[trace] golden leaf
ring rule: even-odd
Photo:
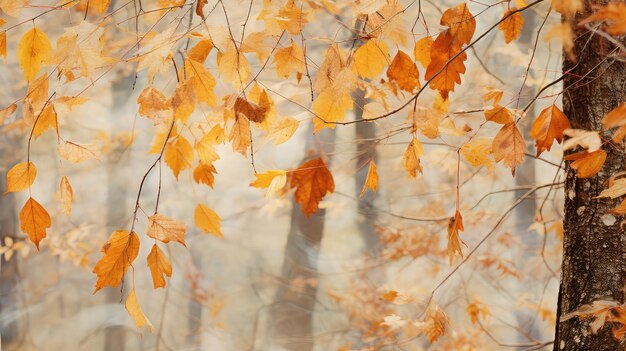
[[[203,64],[191,59],[185,60],[185,64],[187,75],[187,79],[191,80],[195,94],[198,100],[205,103],[210,106],[216,105],[217,99],[214,94],[214,90],[216,83],[215,79]]]
[[[420,88],[419,75],[417,66],[407,54],[400,50],[398,50],[386,73],[390,81],[397,83],[398,87],[406,92],[413,93]]]
[[[58,131],[57,114],[53,104],[48,104],[40,113],[33,128],[33,136],[38,137],[50,128],[54,129],[58,136]]]
[[[164,152],[165,161],[177,179],[181,171],[192,167],[192,163],[194,156],[193,148],[189,141],[181,135],[178,135],[174,141],[168,142]]]
[[[30,239],[36,246],[39,251],[39,244],[42,239],[46,237],[46,229],[51,226],[51,220],[50,216],[43,206],[39,204],[36,200],[30,197],[21,210],[19,216],[21,230],[28,235]]]
[[[431,49],[434,42],[431,36],[427,36],[415,42],[414,53],[414,57],[424,68],[428,67],[431,61]]]
[[[299,126],[299,121],[292,117],[285,117],[274,125],[272,129],[271,136],[274,137],[274,144],[279,145],[289,140],[297,130]]]
[[[251,73],[251,69],[248,61],[244,55],[233,46],[224,52],[218,52],[217,61],[218,70],[223,79],[231,83],[237,89],[247,82]]]
[[[172,107],[170,101],[158,90],[151,86],[144,89],[140,94],[137,100],[137,104],[139,105],[139,114],[151,120],[154,125],[162,124],[166,124],[171,117],[172,119]]]
[[[496,162],[503,161],[505,166],[511,168],[513,175],[515,174],[515,168],[523,162],[524,157],[526,150],[526,145],[520,132],[515,123],[510,123],[503,126],[495,137],[492,144],[493,151]]]
[[[177,221],[161,214],[156,213],[153,215],[148,217],[148,224],[147,235],[152,238],[159,240],[164,243],[167,243],[171,241],[176,241],[180,243],[184,246],[186,246],[184,237],[187,229],[187,225],[181,221]]]
[[[208,207],[202,204],[198,204],[194,211],[194,222],[197,227],[201,229],[206,233],[211,233],[211,234],[220,238],[223,238],[223,235],[221,231],[221,219],[218,214]]]
[[[64,159],[71,162],[77,163],[82,162],[89,159],[96,158],[96,154],[85,146],[69,141],[65,141],[57,146],[58,151],[60,156]]]
[[[16,192],[24,190],[30,187],[33,183],[36,177],[37,169],[34,163],[30,162],[23,162],[17,164],[10,169],[7,173],[7,188],[6,192]]]
[[[505,125],[514,121],[513,115],[509,109],[500,105],[496,105],[491,108],[485,111],[485,120]]]
[[[502,18],[507,18],[502,22],[500,23],[498,27],[503,33],[507,44],[515,40],[520,36],[524,22],[524,18],[521,12],[517,12],[511,15],[514,10],[507,10]]]
[[[462,146],[460,150],[462,155],[464,159],[474,167],[483,166],[490,170],[494,168],[494,160],[489,156],[493,153],[492,148],[493,140],[488,138],[478,138],[470,141],[466,143]]]
[[[461,215],[459,211],[457,210],[454,217],[449,219],[448,228],[448,252],[450,265],[452,265],[454,257],[457,253],[463,258],[461,246],[462,241],[460,239],[459,235],[459,231],[464,231],[463,220]]]
[[[315,133],[324,128],[334,129],[336,124],[330,122],[340,122],[344,120],[346,111],[353,107],[353,101],[348,91],[345,91],[339,94],[331,90],[325,90],[320,93],[313,103],[312,110],[319,118],[314,118],[314,131]]]
[[[383,72],[384,69],[387,65],[390,58],[389,49],[387,45],[383,41],[371,39],[357,49],[354,55],[354,64],[357,72],[361,77],[373,79]]]
[[[154,289],[160,288],[166,286],[166,282],[163,276],[164,275],[168,277],[172,277],[172,266],[170,261],[163,251],[155,243],[152,248],[147,258],[147,263],[150,269],[152,277]]]
[[[101,250],[103,257],[98,261],[93,269],[93,273],[97,275],[98,279],[95,286],[94,294],[101,289],[107,286],[117,287],[122,281],[126,272],[138,255],[140,244],[139,238],[135,232],[130,232],[123,230],[115,230],[111,235],[109,239],[103,246]]]
[[[291,174],[290,187],[296,188],[295,195],[295,201],[301,204],[301,209],[307,218],[318,210],[319,203],[325,195],[334,192],[334,180],[332,175],[322,158],[316,158],[303,163]]]
[[[205,184],[212,188],[214,183],[214,176],[217,172],[213,164],[207,164],[201,161],[194,170],[193,175],[194,181],[198,184]]]
[[[48,38],[44,32],[36,28],[32,28],[22,36],[18,46],[18,55],[20,66],[23,70],[25,79],[29,81],[33,79],[39,71],[42,64],[47,65],[51,59],[52,55],[52,47]]]
[[[127,297],[125,304],[125,308],[131,317],[134,321],[137,328],[140,329],[147,326],[149,332],[153,332],[153,326],[147,318],[141,308],[137,299],[134,287],[133,287]]]
[[[231,141],[233,150],[238,152],[245,156],[248,148],[251,144],[250,123],[248,119],[240,117],[237,117],[229,135],[229,140]]]
[[[71,215],[71,207],[73,199],[73,190],[70,183],[68,178],[64,175],[61,179],[59,187],[60,189],[60,194],[62,206],[62,212],[66,215]]]
[[[305,61],[305,57],[302,48],[298,46],[292,39],[291,46],[284,48],[277,49],[274,55],[274,60],[276,67],[277,76],[286,78],[290,76],[293,72],[302,73],[306,72]]]
[[[424,151],[422,145],[417,138],[414,137],[407,147],[404,154],[403,159],[403,164],[405,169],[408,173],[410,177],[415,178],[417,177],[417,172],[422,173],[423,170],[420,161],[419,157],[423,155]]]
[[[360,198],[364,196],[368,188],[375,192],[377,191],[378,183],[378,175],[376,166],[373,160],[370,160],[368,172],[366,178],[366,180],[361,191],[360,196]]]

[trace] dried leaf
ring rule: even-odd
[[[73,197],[73,190],[70,183],[68,178],[64,175],[61,179],[59,187],[60,189],[60,194],[62,206],[62,211],[64,214],[69,216],[71,213]]]
[[[387,65],[390,58],[389,49],[387,45],[382,41],[371,39],[357,49],[354,55],[354,64],[357,72],[361,77],[373,79],[382,73]]]
[[[554,105],[545,109],[544,109],[533,123],[530,132],[530,137],[536,140],[537,156],[539,156],[545,150],[549,151],[554,141],[561,143],[563,139],[563,133],[565,130],[570,128],[570,124],[564,113]]]
[[[223,235],[221,231],[221,219],[218,214],[208,207],[202,204],[198,204],[195,209],[194,214],[194,222],[197,227],[202,229],[205,233],[209,233],[220,238],[223,238]]]
[[[147,318],[141,308],[137,299],[134,287],[133,287],[127,297],[125,303],[125,307],[128,313],[134,321],[137,328],[140,329],[147,326],[149,332],[153,332],[153,326]]]
[[[360,194],[360,198],[364,196],[368,188],[375,192],[377,191],[378,183],[378,175],[376,166],[373,160],[370,160],[369,165],[369,167],[365,182],[363,186],[362,190]]]
[[[423,169],[420,163],[420,156],[424,155],[424,151],[422,145],[417,138],[413,138],[407,147],[404,154],[403,159],[403,164],[405,169],[408,173],[410,177],[415,178],[417,177],[417,172],[422,173]]]
[[[101,250],[103,256],[96,264],[93,271],[98,277],[95,287],[94,293],[107,286],[116,287],[122,282],[124,275],[132,263],[136,258],[139,252],[140,242],[136,233],[123,230],[116,230],[111,235],[109,239],[103,246]]]
[[[451,266],[453,262],[454,256],[458,253],[462,259],[463,255],[461,247],[462,242],[459,236],[459,231],[464,231],[463,222],[462,217],[459,211],[457,210],[454,217],[449,219],[448,228],[448,252],[450,264]]]
[[[503,32],[505,39],[505,41],[507,44],[517,39],[521,34],[524,23],[524,18],[521,12],[517,12],[511,15],[512,12],[516,10],[510,9],[504,13],[503,18],[507,18],[498,25],[499,30]]]
[[[398,50],[386,73],[390,81],[391,82],[396,82],[399,88],[409,93],[413,93],[420,88],[419,75],[418,69],[415,63],[407,54],[400,50]]]
[[[167,243],[171,241],[175,241],[180,243],[184,246],[186,246],[184,237],[188,226],[183,222],[172,219],[156,212],[154,215],[148,217],[148,224],[147,235],[152,238],[159,240],[164,243]]]
[[[300,203],[302,211],[308,219],[312,213],[317,212],[319,203],[326,194],[334,193],[334,180],[332,175],[322,158],[316,158],[303,163],[291,174],[290,187],[296,188],[295,195],[296,202]]]
[[[172,266],[170,261],[163,251],[162,251],[155,242],[147,258],[147,264],[150,269],[153,282],[154,289],[160,288],[166,286],[166,281],[163,275],[170,277],[172,276]]]
[[[165,161],[177,179],[181,171],[192,167],[194,156],[193,148],[187,139],[180,135],[178,135],[175,140],[168,142],[165,148],[164,155]]]
[[[570,165],[571,168],[575,170],[578,178],[588,178],[592,177],[598,173],[604,164],[606,160],[607,154],[604,150],[598,150],[591,152],[586,152],[586,151],[573,154],[567,156],[563,159],[570,161],[574,161]]]
[[[33,162],[23,162],[17,164],[10,169],[7,173],[7,188],[6,192],[18,192],[26,189],[30,187],[34,182],[37,173],[37,169]]]
[[[495,137],[492,146],[494,155],[496,162],[503,161],[505,166],[511,168],[513,175],[515,174],[515,168],[523,162],[524,157],[526,150],[526,146],[523,137],[515,123],[510,123],[503,126]]]
[[[46,237],[46,229],[51,226],[51,220],[50,216],[43,206],[39,204],[36,200],[30,197],[21,210],[19,216],[21,230],[28,235],[30,239],[36,246],[39,251],[39,244],[42,239]]]

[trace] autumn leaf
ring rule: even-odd
[[[237,117],[232,127],[230,132],[229,139],[231,141],[233,150],[238,152],[245,156],[248,148],[251,144],[251,140],[250,123],[247,118]]]
[[[326,195],[334,192],[334,180],[332,175],[322,158],[316,158],[303,163],[291,174],[290,187],[296,188],[295,195],[296,202],[300,203],[302,211],[307,218],[318,210],[319,203]]]
[[[21,210],[19,215],[20,221],[20,227],[22,231],[28,235],[30,239],[36,246],[39,251],[39,244],[42,239],[46,237],[46,229],[51,226],[51,220],[50,216],[43,206],[39,204],[36,200],[30,197]]]
[[[373,79],[383,72],[384,69],[387,65],[390,58],[388,46],[382,41],[371,39],[357,49],[354,55],[354,64],[357,72],[361,77]]]
[[[610,182],[609,188],[602,191],[597,198],[604,198],[608,197],[614,199],[622,196],[626,194],[626,178],[621,178]]]
[[[512,13],[517,10],[509,9],[503,16],[504,20],[500,23],[498,27],[500,31],[504,33],[505,41],[507,44],[515,40],[520,36],[524,22],[524,18],[521,12]]]
[[[325,90],[319,94],[313,103],[312,109],[318,118],[314,118],[314,132],[317,132],[323,128],[328,128],[332,129],[336,127],[336,124],[331,122],[339,122],[343,121],[347,110],[353,108],[353,101],[348,91],[337,94],[331,90]]]
[[[431,49],[434,42],[431,36],[427,36],[415,42],[414,52],[414,56],[416,61],[421,63],[422,67],[427,68],[431,61]]]
[[[212,188],[213,188],[214,180],[215,179],[214,175],[217,171],[213,164],[207,164],[201,161],[194,170],[193,175],[194,181],[198,184],[205,184]]]
[[[170,261],[163,251],[159,247],[155,242],[147,258],[147,263],[150,269],[152,277],[154,289],[160,288],[166,286],[166,282],[163,276],[164,275],[168,277],[172,277],[172,266]]]
[[[52,55],[52,47],[48,38],[44,32],[35,27],[24,34],[21,39],[18,46],[18,55],[20,66],[24,72],[25,79],[29,81],[33,79],[39,71],[42,64],[47,65],[51,59]]]
[[[455,89],[455,84],[462,84],[461,76],[466,70],[464,62],[467,58],[467,54],[463,52],[453,46],[453,38],[449,31],[445,31],[438,36],[432,46],[431,51],[431,61],[425,73],[425,79],[430,81],[430,88],[434,90],[439,90],[442,97],[447,98],[449,93]]]
[[[400,50],[399,49],[396,55],[390,65],[387,71],[387,76],[391,82],[395,82],[399,88],[409,93],[413,93],[420,88],[419,75],[417,66],[407,54]]]
[[[515,174],[515,168],[523,162],[524,157],[526,150],[526,145],[520,132],[515,123],[510,123],[503,126],[495,137],[492,146],[494,155],[496,162],[503,161],[506,167],[511,168],[513,175]]]
[[[234,105],[234,109],[236,113],[242,114],[251,121],[257,123],[263,122],[266,117],[267,109],[252,102],[250,102],[245,99],[241,97],[237,97]]]
[[[476,138],[464,144],[463,145],[460,150],[462,156],[468,163],[474,167],[484,166],[488,169],[494,169],[494,161],[492,157],[490,157],[493,153],[492,145],[494,140],[487,138]]]
[[[442,25],[448,26],[451,36],[455,38],[454,44],[458,49],[464,44],[469,44],[476,28],[476,21],[474,17],[470,12],[465,2],[463,2],[455,7],[448,9],[443,14],[440,23]]]
[[[367,176],[359,197],[363,197],[365,194],[368,188],[375,192],[377,191],[378,183],[378,175],[376,166],[373,160],[370,160],[369,165]]]
[[[626,136],[626,102],[620,104],[620,105],[606,114],[602,121],[603,125],[605,129],[611,129],[619,126],[619,129],[613,133],[613,139],[616,143],[620,143]]]
[[[172,108],[171,103],[165,96],[165,95],[155,88],[151,86],[149,86],[142,91],[137,99],[137,103],[139,106],[139,114],[151,120],[154,125],[162,124],[166,124],[171,117],[172,119]]]
[[[564,135],[569,137],[563,144],[563,150],[565,151],[573,149],[579,146],[585,149],[589,152],[600,150],[602,145],[602,141],[597,131],[591,131],[576,129],[567,129],[563,131]]]
[[[284,117],[273,126],[270,136],[274,138],[274,144],[279,145],[289,140],[295,133],[299,126],[299,121],[292,117]]]
[[[69,141],[65,141],[57,146],[58,154],[64,159],[71,162],[76,163],[82,162],[87,160],[92,159],[98,156],[86,146],[73,142]]]
[[[214,78],[208,70],[203,64],[192,59],[185,60],[185,64],[187,75],[187,79],[191,81],[195,95],[199,101],[203,102],[210,106],[216,105],[217,99],[214,93],[216,82]]]
[[[153,215],[148,217],[148,224],[147,235],[152,238],[159,240],[164,243],[167,243],[171,241],[175,241],[180,243],[184,246],[186,246],[184,237],[187,229],[187,225],[181,221],[177,221],[161,214],[156,213]]]
[[[514,121],[513,115],[509,109],[500,105],[496,105],[491,108],[485,111],[485,120],[505,125]]]
[[[17,164],[10,169],[7,173],[7,188],[6,192],[18,192],[26,189],[30,187],[34,182],[37,173],[37,169],[33,162],[23,162]]]
[[[237,89],[247,82],[251,72],[250,64],[249,63],[245,56],[234,47],[230,47],[226,52],[218,52],[217,59],[217,64],[219,73],[224,79],[232,84]]]
[[[463,222],[462,216],[458,210],[457,210],[454,217],[449,219],[448,228],[448,253],[449,257],[450,265],[452,265],[454,258],[454,256],[458,253],[462,259],[463,257],[461,246],[462,241],[459,236],[459,231],[464,231]]]
[[[125,304],[125,308],[130,316],[134,321],[137,328],[140,329],[146,326],[149,332],[153,332],[153,326],[147,318],[141,308],[137,299],[134,287],[133,287],[127,297]]]
[[[116,230],[111,235],[109,239],[103,246],[101,250],[103,256],[96,264],[93,271],[98,277],[95,287],[94,294],[106,286],[117,287],[122,281],[127,270],[138,255],[140,244],[139,238],[135,232],[130,232],[123,230]]]
[[[561,143],[563,139],[563,133],[565,130],[570,128],[570,124],[566,116],[559,108],[554,105],[545,109],[544,109],[533,123],[530,132],[530,137],[536,140],[537,156],[539,156],[545,150],[549,151],[554,141]]]
[[[285,78],[289,77],[293,72],[302,73],[306,70],[304,53],[301,47],[299,46],[292,40],[291,42],[291,46],[284,48],[277,49],[274,55],[274,60],[276,68],[276,72],[278,76]]]
[[[187,139],[180,135],[178,135],[175,140],[168,142],[164,152],[165,161],[177,179],[181,171],[191,168],[194,157],[193,148]]]
[[[466,311],[470,318],[472,322],[472,324],[476,324],[479,320],[479,319],[482,315],[482,319],[486,318],[488,314],[488,310],[486,306],[480,302],[478,301],[474,301],[470,303],[469,303],[467,307],[466,306]]]
[[[61,179],[59,187],[60,191],[60,195],[62,206],[62,211],[64,214],[69,216],[71,213],[73,197],[73,190],[70,183],[68,178],[64,175]]]
[[[198,204],[195,209],[194,214],[194,222],[197,227],[201,229],[206,233],[211,233],[211,234],[220,238],[223,238],[223,235],[221,231],[221,219],[218,214],[204,204]]]
[[[602,21],[606,22],[606,32],[614,36],[626,34],[626,4],[617,2],[610,2],[605,6],[597,10],[594,14],[583,20],[580,24],[584,24],[595,21]]]
[[[413,138],[407,147],[404,154],[403,159],[403,164],[405,169],[408,173],[411,178],[417,178],[417,172],[422,173],[423,170],[419,159],[424,153],[422,145],[417,138]]]
[[[575,170],[578,178],[589,178],[594,176],[600,171],[606,160],[607,154],[604,150],[598,150],[591,152],[586,152],[586,151],[573,154],[567,156],[563,159],[570,161],[574,161],[570,165],[571,168]]]
[[[583,0],[552,0],[552,8],[556,11],[564,15],[568,16],[572,16],[579,12],[583,10]]]
[[[57,114],[53,104],[48,104],[40,113],[36,123],[33,128],[33,136],[37,137],[41,136],[45,131],[51,128],[58,134],[57,124]]]

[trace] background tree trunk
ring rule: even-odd
[[[557,316],[557,326],[554,350],[577,350],[612,351],[624,348],[611,335],[611,326],[606,325],[594,335],[589,330],[590,319],[583,320],[576,318],[562,321],[564,315],[596,300],[607,298],[624,303],[624,278],[626,271],[626,236],[621,222],[608,212],[618,204],[618,200],[594,198],[607,186],[607,181],[610,176],[625,169],[624,145],[606,145],[607,159],[602,171],[591,179],[578,179],[568,163],[566,171],[564,238],[564,248],[561,283]],[[603,116],[626,99],[626,64],[610,58],[603,62],[613,46],[605,40],[579,26],[574,34],[576,41],[573,50],[577,63],[565,56],[563,69],[566,74],[564,81],[564,111],[574,128],[600,131]],[[607,4],[607,0],[585,1],[585,10],[574,20],[574,24],[591,13],[593,6]],[[605,140],[610,140],[610,133],[604,132]]]
[[[272,310],[272,317],[271,321],[273,328],[271,333],[273,345],[279,345],[286,350],[299,351],[309,351],[314,348],[315,342],[313,320],[317,298],[317,287],[318,277],[317,266],[320,247],[324,231],[325,209],[319,209],[307,219],[301,210],[300,206],[294,202],[292,210],[290,229],[285,250],[282,272],[281,283],[275,298],[275,305]],[[313,136],[312,129],[308,133],[309,137],[306,144],[307,154],[304,161],[316,157],[322,157],[332,152],[335,136],[335,130],[325,129]],[[292,284],[297,279],[299,284]],[[328,149],[323,148],[328,145]]]

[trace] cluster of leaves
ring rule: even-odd
[[[345,5],[354,13],[354,40],[363,44],[346,49],[334,41],[326,47],[319,66],[307,54],[306,26],[318,16],[339,13],[340,9],[328,1],[264,1],[256,19],[264,25],[261,31],[245,33],[245,22],[239,38],[234,35],[222,0],[209,11],[205,1],[158,0],[153,8],[141,7],[133,18],[116,22],[110,0],[71,0],[44,11],[30,20],[13,24],[0,33],[0,55],[7,57],[7,42],[17,41],[17,47],[8,58],[16,57],[27,85],[26,94],[0,111],[0,123],[6,123],[5,130],[27,130],[27,160],[14,166],[7,174],[7,192],[29,191],[29,197],[20,212],[20,227],[38,249],[53,221],[46,209],[30,195],[38,170],[29,153],[32,141],[50,130],[58,137],[57,157],[74,164],[97,158],[96,147],[62,138],[62,113],[88,101],[88,89],[118,64],[133,65],[146,82],[137,99],[139,115],[153,123],[155,134],[149,154],[157,155],[142,180],[164,161],[177,180],[181,172],[192,171],[194,182],[213,188],[217,172],[218,146],[229,142],[233,151],[250,158],[257,179],[249,185],[267,190],[268,196],[284,196],[291,192],[307,218],[316,212],[323,198],[335,190],[334,178],[323,155],[306,161],[293,169],[256,172],[252,136],[261,134],[278,146],[291,139],[302,121],[282,114],[273,98],[279,97],[300,106],[312,121],[313,132],[351,123],[369,123],[398,115],[407,116],[409,139],[401,161],[408,177],[415,178],[422,173],[423,138],[435,139],[443,135],[462,137],[463,141],[453,146],[460,158],[473,167],[492,168],[500,162],[514,174],[526,155],[526,144],[519,126],[528,109],[521,110],[503,102],[504,91],[489,87],[484,94],[484,119],[479,128],[457,127],[449,111],[450,97],[463,80],[469,49],[489,32],[476,36],[476,17],[465,2],[444,11],[440,19],[441,31],[415,39],[411,57],[404,19],[407,9],[395,1],[371,1]],[[578,151],[566,157],[580,178],[590,178],[600,171],[607,156],[598,132],[571,129],[568,119],[555,103],[536,116],[529,132],[539,155],[567,137],[562,149]],[[143,180],[137,198],[130,230],[115,230],[101,249],[102,255],[93,270],[97,277],[95,292],[107,286],[118,287],[138,256],[141,240],[135,231]],[[155,208],[147,218],[146,235],[155,241],[147,259],[155,288],[164,287],[173,270],[170,259],[160,246],[173,241],[185,245],[186,224],[158,212],[159,187]],[[500,30],[507,44],[516,41],[525,23],[521,13],[539,2],[503,1],[501,20],[492,27]],[[601,21],[608,34],[625,35],[624,17],[626,6],[613,2],[579,24]],[[456,206],[447,228],[447,254],[451,265],[457,255],[463,257],[461,234],[464,229],[457,178]],[[296,102],[271,89],[262,79],[273,64],[275,73],[272,77],[310,88],[311,101]],[[41,17],[65,11],[84,14],[84,20],[65,29],[53,46]],[[434,305],[424,320],[412,323],[415,332],[427,333],[431,342],[445,332],[446,316]],[[205,204],[198,203],[194,212],[194,224],[205,232],[222,238],[221,217]],[[624,103],[604,117],[605,129],[617,128],[612,141],[621,143],[626,135],[626,107]],[[125,305],[139,328],[151,324],[140,309],[133,285]],[[363,107],[364,121],[345,121],[349,112],[355,108],[352,95],[357,90],[365,90],[368,101]],[[59,188],[65,215],[71,215],[73,192],[68,176],[61,176]],[[582,1],[553,0],[552,7],[569,18],[582,9]],[[626,194],[625,180],[620,173],[601,196],[615,198]],[[16,19],[29,1],[0,1],[0,10]],[[378,171],[372,160],[361,195],[378,189]],[[210,27],[207,20],[220,7],[228,25]],[[478,135],[483,125],[499,125],[494,136]],[[403,252],[390,252],[390,257],[415,253],[410,244],[402,245]],[[131,21],[137,22],[134,34],[122,29],[119,24]],[[417,103],[422,95],[432,94],[433,107]],[[393,319],[379,323],[392,329],[405,324]],[[626,215],[626,200],[613,212]],[[571,40],[568,29],[560,28],[564,41]],[[17,28],[33,26],[18,37]],[[187,28],[180,24],[185,16],[190,16]],[[218,83],[226,87],[226,93],[218,93]],[[416,251],[430,249],[417,242]],[[390,100],[399,101],[399,107],[391,107]],[[10,119],[20,107],[21,115]],[[260,69],[253,73],[255,59]]]

